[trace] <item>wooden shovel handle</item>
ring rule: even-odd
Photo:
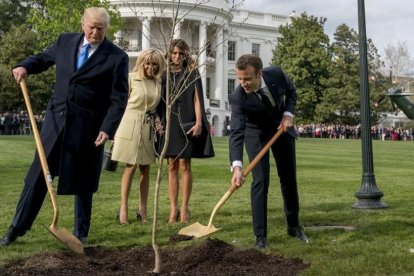
[[[253,169],[267,152],[274,143],[284,131],[283,127],[281,127],[267,143],[243,171],[242,173],[243,177],[246,177]],[[229,190],[231,193],[235,191],[239,186],[232,185]]]
[[[249,164],[242,173],[245,178],[257,164],[262,158],[274,143],[284,131],[283,127],[281,127],[275,134],[262,149],[257,155]]]
[[[50,195],[54,212],[54,217],[53,221],[52,226],[56,227],[58,220],[58,208],[55,189],[54,190],[52,178],[48,166],[43,145],[41,139],[37,126],[34,116],[29,96],[29,93],[24,79],[22,79],[20,83],[24,99],[32,128],[37,149],[44,176],[48,191]]]
[[[275,134],[267,143],[255,157],[243,171],[242,173],[243,177],[246,177],[257,164],[270,148],[279,137],[284,131],[285,130],[281,127]],[[213,225],[213,221],[215,217],[217,212],[221,207],[228,199],[232,194],[239,186],[234,185],[232,184],[229,189],[222,197],[219,201],[214,208],[209,221],[208,227],[211,227]]]

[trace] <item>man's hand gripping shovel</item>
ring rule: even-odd
[[[179,230],[179,234],[182,235],[191,236],[195,238],[199,238],[213,233],[221,229],[214,227],[213,222],[216,215],[218,211],[221,207],[230,197],[233,193],[239,186],[231,185],[229,189],[222,197],[213,209],[208,225],[206,227],[198,222],[195,223]],[[284,128],[282,126],[263,148],[258,154],[250,163],[243,172],[243,177],[246,177],[250,172],[257,164],[283,132],[284,132]]]

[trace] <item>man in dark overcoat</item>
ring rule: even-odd
[[[73,234],[84,243],[88,235],[91,221],[92,199],[93,195],[98,189],[105,141],[113,137],[125,109],[128,95],[128,57],[125,52],[109,41],[106,36],[110,21],[108,12],[103,8],[86,8],[81,21],[83,33],[62,33],[53,45],[41,53],[27,58],[15,67],[12,72],[18,83],[29,74],[37,74],[55,65],[56,77],[53,94],[49,101],[41,135],[50,172],[52,177],[59,176],[57,193],[64,195],[75,195],[74,226]],[[4,236],[0,241],[0,245],[8,245],[27,232],[31,227],[43,203],[47,190],[39,158],[37,153],[25,179],[24,187],[12,223]]]
[[[308,243],[309,240],[299,223],[299,200],[297,187],[296,172],[295,140],[296,134],[294,128],[292,128],[297,96],[296,89],[285,73],[279,67],[268,67],[263,69],[262,61],[258,56],[247,54],[240,57],[236,64],[236,73],[240,84],[230,96],[231,112],[229,145],[230,159],[233,171],[232,185],[241,186],[245,180],[242,174],[243,148],[244,144],[250,161],[254,159],[279,128],[286,130],[272,146],[271,150],[274,156],[279,177],[287,222],[287,234]],[[253,181],[251,187],[251,202],[254,233],[256,237],[255,248],[262,249],[267,247],[267,213],[270,165],[268,151],[252,171]]]

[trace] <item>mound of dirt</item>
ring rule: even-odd
[[[294,258],[288,259],[253,249],[241,250],[218,239],[207,239],[198,246],[191,246],[174,250],[162,250],[162,271],[159,275],[298,275],[301,270],[305,269],[310,265],[305,263],[300,259]],[[7,265],[0,271],[2,275],[132,275],[152,274],[154,265],[154,253],[152,247],[108,249],[101,247],[85,247],[85,255],[78,255],[69,251],[53,253],[47,253],[34,256],[29,259],[17,261]]]

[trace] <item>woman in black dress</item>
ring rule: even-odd
[[[190,215],[189,204],[193,180],[191,166],[191,158],[206,158],[214,156],[214,151],[209,130],[208,120],[205,113],[201,77],[198,71],[195,67],[195,63],[192,59],[189,47],[185,41],[181,39],[174,39],[169,48],[170,73],[168,77],[165,71],[163,75],[163,97],[158,108],[158,112],[162,119],[162,125],[165,126],[167,121],[166,108],[167,104],[171,105],[169,141],[165,157],[168,157],[168,186],[170,202],[170,208],[169,223],[175,223],[179,218],[182,223],[187,223]],[[181,209],[178,206],[179,180],[179,170],[181,173],[181,188],[182,198]],[[164,136],[162,136],[160,142],[160,150],[162,150],[164,143]],[[167,95],[167,82],[169,88],[169,92]]]

